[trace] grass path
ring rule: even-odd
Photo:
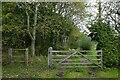
[[[56,76],[56,73],[61,71],[63,69],[52,69],[48,68],[47,63],[47,57],[41,56],[39,57],[38,57],[32,62],[27,66],[26,66],[23,64],[18,63],[14,63],[14,64],[10,66],[8,65],[3,65],[2,69],[3,71],[2,70],[3,76],[2,74],[3,78],[118,78],[118,72],[117,68],[108,68],[102,71],[100,69],[96,69],[94,73],[94,75],[87,74],[89,73],[84,69],[81,68],[77,73],[76,70],[71,69],[67,69],[63,70],[64,72],[64,76],[60,77]]]

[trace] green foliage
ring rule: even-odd
[[[98,22],[94,24],[93,23],[89,30],[92,32],[97,32],[97,35],[94,40],[98,42],[97,50],[98,49],[102,49],[103,51],[103,62],[104,66],[111,67],[115,66],[116,68],[118,65],[118,56],[119,52],[118,49],[119,39],[117,35],[116,37],[115,31],[111,28],[112,27],[107,24],[102,22]]]
[[[2,31],[2,27],[0,25],[0,33]]]
[[[79,28],[75,27],[73,27],[70,32],[69,36],[68,43],[67,42],[68,47],[74,49],[74,48],[78,48],[79,47],[75,45],[75,42],[81,34]]]
[[[38,27],[37,33],[36,36],[36,46],[40,47],[39,48],[39,51],[37,52],[42,51],[44,52],[42,53],[47,53],[47,49],[51,46],[55,49],[65,49],[65,45],[63,41],[65,36],[66,38],[71,34],[69,34],[72,29],[74,26],[72,21],[67,19],[63,19],[65,18],[60,15],[55,13],[51,13],[51,15],[49,15],[43,16],[43,23],[39,26]],[[44,20],[45,17],[45,22]]]
[[[25,23],[23,19],[24,19],[26,18],[22,15],[24,15],[24,11],[19,10],[18,6],[17,8],[17,3],[3,3],[2,6],[3,10],[2,11],[2,18],[3,16],[2,21],[2,41],[3,47],[7,47],[18,48],[25,48],[29,46],[30,46],[31,41],[29,36],[27,32],[26,26],[24,25]]]
[[[80,37],[79,37],[75,44],[81,48],[83,49],[81,50],[91,50],[91,47],[95,44],[92,40],[91,42],[91,38],[85,35],[84,35]]]
[[[96,48],[97,42],[93,41],[91,41],[91,38],[84,34],[80,32],[78,28],[73,28],[75,29],[72,29],[69,37],[68,44],[69,47],[72,48],[79,49],[77,48],[84,50],[96,50]]]
[[[4,25],[2,31],[2,36],[3,42],[2,40],[3,44],[3,47],[7,47],[18,48],[24,48],[28,47],[30,43],[29,39],[30,39],[26,31],[26,29],[24,29],[21,27],[20,27],[13,25],[10,26]]]
[[[69,17],[70,17],[69,14],[72,16],[73,14],[77,14],[79,11],[79,13],[84,11],[84,4],[82,3],[45,3],[40,3],[40,6],[38,7],[37,22],[36,29],[37,27],[36,34],[36,38],[35,42],[36,50],[36,54],[47,54],[47,49],[51,46],[55,49],[66,49],[70,47],[68,45],[67,47],[69,36],[73,34],[70,34],[70,33],[72,30],[79,32],[79,29],[77,29],[73,22]],[[3,3],[2,8],[4,9],[2,10],[3,16],[3,32],[2,30],[3,36],[3,47],[21,48],[23,48],[31,46],[31,39],[28,33],[27,24],[27,19],[26,15],[25,8],[27,8],[30,18],[30,33],[32,33],[34,25],[34,15],[35,5],[37,4],[22,3],[21,2],[15,3],[11,3],[7,2],[9,3]],[[75,10],[71,8],[71,9],[68,7],[80,8],[78,12]],[[56,5],[59,6],[59,5],[63,5],[65,7],[57,7],[56,9]],[[66,12],[65,15],[67,17],[63,17],[62,13],[63,13]],[[59,11],[58,12],[58,13],[55,12]],[[81,34],[79,33],[78,33],[76,34]],[[24,5],[26,4],[26,6]],[[69,11],[70,10],[72,11]],[[72,43],[72,40],[71,41]]]
[[[65,41],[64,43],[63,41],[65,37],[68,38],[70,31],[75,27],[73,22],[72,21],[68,19],[63,17],[60,13],[57,13],[53,12],[54,8],[56,4],[57,3],[39,3],[42,5],[39,7],[38,14],[38,21],[36,35],[36,54],[41,54],[40,52],[42,51],[43,55],[45,52],[45,54],[47,53],[47,49],[51,46],[55,49],[65,49],[66,45]],[[6,47],[20,48],[29,47],[31,44],[31,39],[27,31],[26,15],[25,14],[24,6],[21,6],[25,4],[23,3],[3,3],[3,22],[3,29],[2,34],[3,32],[3,46]],[[30,32],[32,31],[33,23],[33,18],[31,18],[31,17],[33,14],[34,13],[30,12]],[[31,4],[29,7],[34,11],[34,5]],[[7,8],[8,6],[9,8],[9,9]]]

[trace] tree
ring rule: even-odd
[[[29,35],[31,39],[31,50],[33,58],[35,55],[35,45],[36,35],[37,21],[38,15],[37,17],[38,13],[38,5],[39,7],[40,3],[32,3],[35,4],[35,10],[34,11],[31,9],[29,5],[28,6],[26,2],[25,6],[26,10],[25,8],[26,12],[27,18],[27,30]],[[34,24],[32,29],[33,29],[31,34],[30,29],[30,25],[31,27],[30,22],[30,13],[29,15],[30,11],[33,11],[34,18],[33,19],[34,23],[32,24]],[[28,11],[29,9],[29,13]]]
[[[89,20],[93,23],[95,22],[99,19],[100,19],[105,22],[109,25],[111,25],[115,31],[119,34],[120,33],[119,29],[120,31],[120,27],[119,24],[120,26],[119,19],[119,14],[118,14],[120,2],[118,1],[113,1],[109,2],[110,1],[106,2],[99,2],[94,5],[93,8],[97,8],[98,7],[96,14],[98,15],[95,15],[97,16],[91,15],[95,17],[91,19],[93,19],[92,22],[90,18]],[[101,19],[100,17],[101,15]]]
[[[61,46],[65,46],[65,45],[67,42],[69,34],[71,30],[71,27],[76,27],[71,19],[74,14],[77,14],[78,6],[77,8],[70,3],[39,3],[41,2],[34,3],[36,2],[28,3],[24,3],[21,2],[17,3],[7,3],[3,4],[3,9],[4,7],[3,14],[3,25],[4,23],[3,33],[4,37],[3,38],[3,42],[4,46],[18,47],[23,47],[22,45],[24,42],[25,47],[29,47],[31,43],[31,48],[32,56],[35,56],[35,45],[38,45],[38,41],[39,39],[40,46],[45,47],[43,46],[54,45],[59,47]],[[26,46],[26,43],[28,43],[30,44]],[[47,42],[47,41],[51,41],[52,42]],[[9,7],[9,9],[6,8]],[[70,14],[71,16],[68,15]],[[56,44],[58,43],[59,45]],[[47,48],[46,46],[45,49]],[[58,6],[60,7],[57,7]],[[12,27],[9,27],[10,26]]]
[[[98,16],[96,18],[94,24],[92,21],[91,23],[91,27],[89,27],[90,32],[97,32],[97,34],[95,38],[93,39],[98,42],[97,49],[102,49],[103,53],[103,62],[104,66],[109,67],[114,67],[112,66],[117,67],[118,65],[118,60],[119,48],[118,50],[119,42],[119,36],[115,34],[118,34],[115,30],[114,28],[115,26],[108,23],[106,22],[110,20],[112,21],[111,17],[109,20],[104,16],[106,15],[104,15],[106,13],[110,13],[106,11],[108,10],[104,10],[105,8],[104,9],[105,4],[102,8],[101,4],[102,5],[104,4],[100,2],[97,4],[99,4],[98,9]],[[103,11],[105,13],[103,14]],[[110,5],[109,7],[111,7]]]
[[[105,12],[104,16],[104,20],[109,24],[113,25],[113,27],[118,33],[120,36],[120,24],[119,19],[120,13],[119,15],[120,6],[120,2],[118,1],[114,2],[108,2],[104,3],[104,7],[102,8],[104,8],[103,12]]]
[[[115,31],[110,27],[111,26],[105,23],[101,22],[99,23],[101,24],[100,26],[98,21],[97,23],[90,25],[93,26],[88,29],[92,32],[96,31],[97,33],[96,37],[93,39],[98,42],[97,49],[102,49],[103,51],[103,62],[104,66],[110,67],[115,66],[115,68],[118,64],[118,52],[119,54],[118,48],[118,44],[115,43],[120,43],[118,41],[120,40],[117,38],[118,37],[114,35],[116,34]]]
[[[3,3],[2,8],[3,8],[2,13],[2,41],[3,47],[7,47],[18,48],[24,48],[28,47],[30,43],[29,36],[26,32],[27,30],[26,31],[26,26],[24,26],[25,23],[23,19],[25,18],[24,15],[24,13],[22,13],[23,11],[18,9],[17,4],[15,3]]]

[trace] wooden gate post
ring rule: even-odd
[[[49,47],[48,50],[48,66],[51,67],[52,63],[52,52],[50,52],[54,49],[51,47]]]
[[[8,51],[8,62],[11,66],[12,62],[12,48],[9,48]]]
[[[28,48],[26,48],[25,55],[25,64],[28,65]]]

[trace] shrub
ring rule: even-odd
[[[97,50],[98,49],[102,49],[103,53],[103,62],[104,66],[109,67],[117,67],[118,65],[118,59],[119,49],[119,45],[120,41],[119,43],[119,38],[120,37],[116,36],[115,30],[114,32],[113,28],[111,28],[111,26],[107,24],[102,22],[101,21],[100,25],[98,21],[97,23],[90,25],[93,26],[88,29],[92,32],[97,32],[97,35],[94,40],[98,42]]]
[[[91,38],[86,35],[82,34],[84,35],[78,36],[80,37],[76,40],[75,44],[76,46],[81,48],[83,50],[95,50],[96,48],[97,42],[91,41]]]

